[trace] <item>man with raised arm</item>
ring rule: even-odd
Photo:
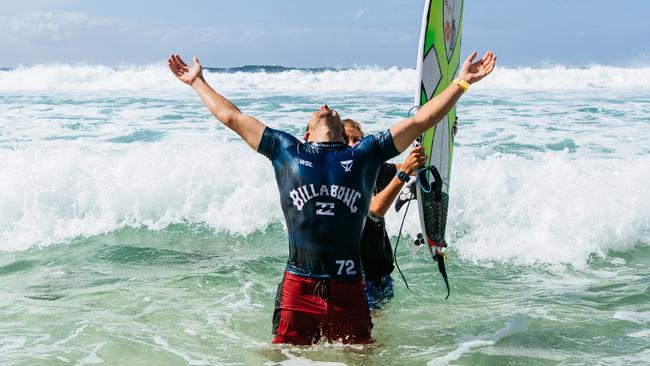
[[[316,343],[323,336],[329,341],[341,341],[345,343],[370,343],[372,325],[364,291],[359,253],[360,238],[380,165],[403,151],[423,132],[438,123],[449,111],[469,86],[491,73],[495,66],[496,58],[492,52],[487,52],[478,62],[472,63],[476,56],[475,52],[463,63],[459,79],[422,107],[413,117],[402,120],[386,131],[365,137],[353,148],[347,145],[341,120],[337,112],[325,105],[314,111],[308,125],[304,143],[290,134],[267,127],[254,117],[244,114],[233,104],[210,87],[202,76],[202,68],[196,56],[191,68],[176,54],[169,56],[168,65],[176,77],[193,88],[206,106],[219,121],[237,133],[252,148],[270,159],[274,169],[289,238],[289,256],[284,277],[278,288],[273,319],[274,343],[287,343],[303,345]]]

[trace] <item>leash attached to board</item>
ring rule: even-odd
[[[448,197],[442,190],[442,179],[435,166],[429,166],[423,168],[418,171],[416,180],[422,195],[422,203],[429,214],[425,223],[426,232],[434,234],[427,234],[426,241],[424,236],[420,232],[414,244],[419,247],[426,243],[432,258],[437,264],[439,271],[443,278],[447,291],[446,300],[450,295],[450,288],[444,260],[448,258],[443,250],[448,246],[444,239],[447,215],[448,201]],[[406,193],[401,195],[395,202],[395,208],[398,212],[406,203],[406,208],[394,250],[394,256],[397,268],[408,289],[408,284],[397,262],[397,249],[401,237],[403,224],[410,205],[410,201],[416,199],[415,189],[416,191],[415,182],[405,189]],[[431,174],[434,180],[432,183],[427,173]]]

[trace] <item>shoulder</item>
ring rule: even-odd
[[[384,131],[382,132],[374,133],[366,135],[362,140],[358,143],[357,148],[363,150],[372,150],[378,143],[383,137],[382,134],[388,131]]]
[[[378,156],[382,162],[400,154],[398,152],[394,144],[393,138],[389,129],[366,136],[359,144],[358,148],[362,150],[367,150]]]
[[[291,144],[301,144],[300,140],[294,136],[286,132],[268,127],[266,127],[264,131],[264,137],[266,137],[284,142]]]
[[[297,145],[302,143],[296,137],[286,132],[267,127],[266,127],[264,131],[257,151],[272,159],[279,154],[279,152],[293,145]]]

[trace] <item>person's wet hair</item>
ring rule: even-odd
[[[351,119],[344,119],[342,121],[345,139],[348,145],[352,146],[359,142],[365,135],[361,127],[360,123]],[[352,142],[346,130],[347,129],[356,130],[361,136],[354,136]]]
[[[343,119],[342,121],[344,129],[350,127],[348,128],[353,128],[357,130],[361,133],[362,136],[365,136],[360,124],[356,121],[351,119]]]

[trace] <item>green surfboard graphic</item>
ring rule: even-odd
[[[416,95],[416,105],[423,105],[446,88],[454,79],[460,66],[460,54],[462,33],[463,11],[463,0],[427,0],[425,5],[418,57],[418,73],[420,81]],[[427,163],[436,167],[440,173],[443,181],[443,192],[448,193],[453,151],[453,141],[452,130],[456,117],[456,111],[455,106],[444,119],[434,127],[423,134],[421,142],[428,157]]]

